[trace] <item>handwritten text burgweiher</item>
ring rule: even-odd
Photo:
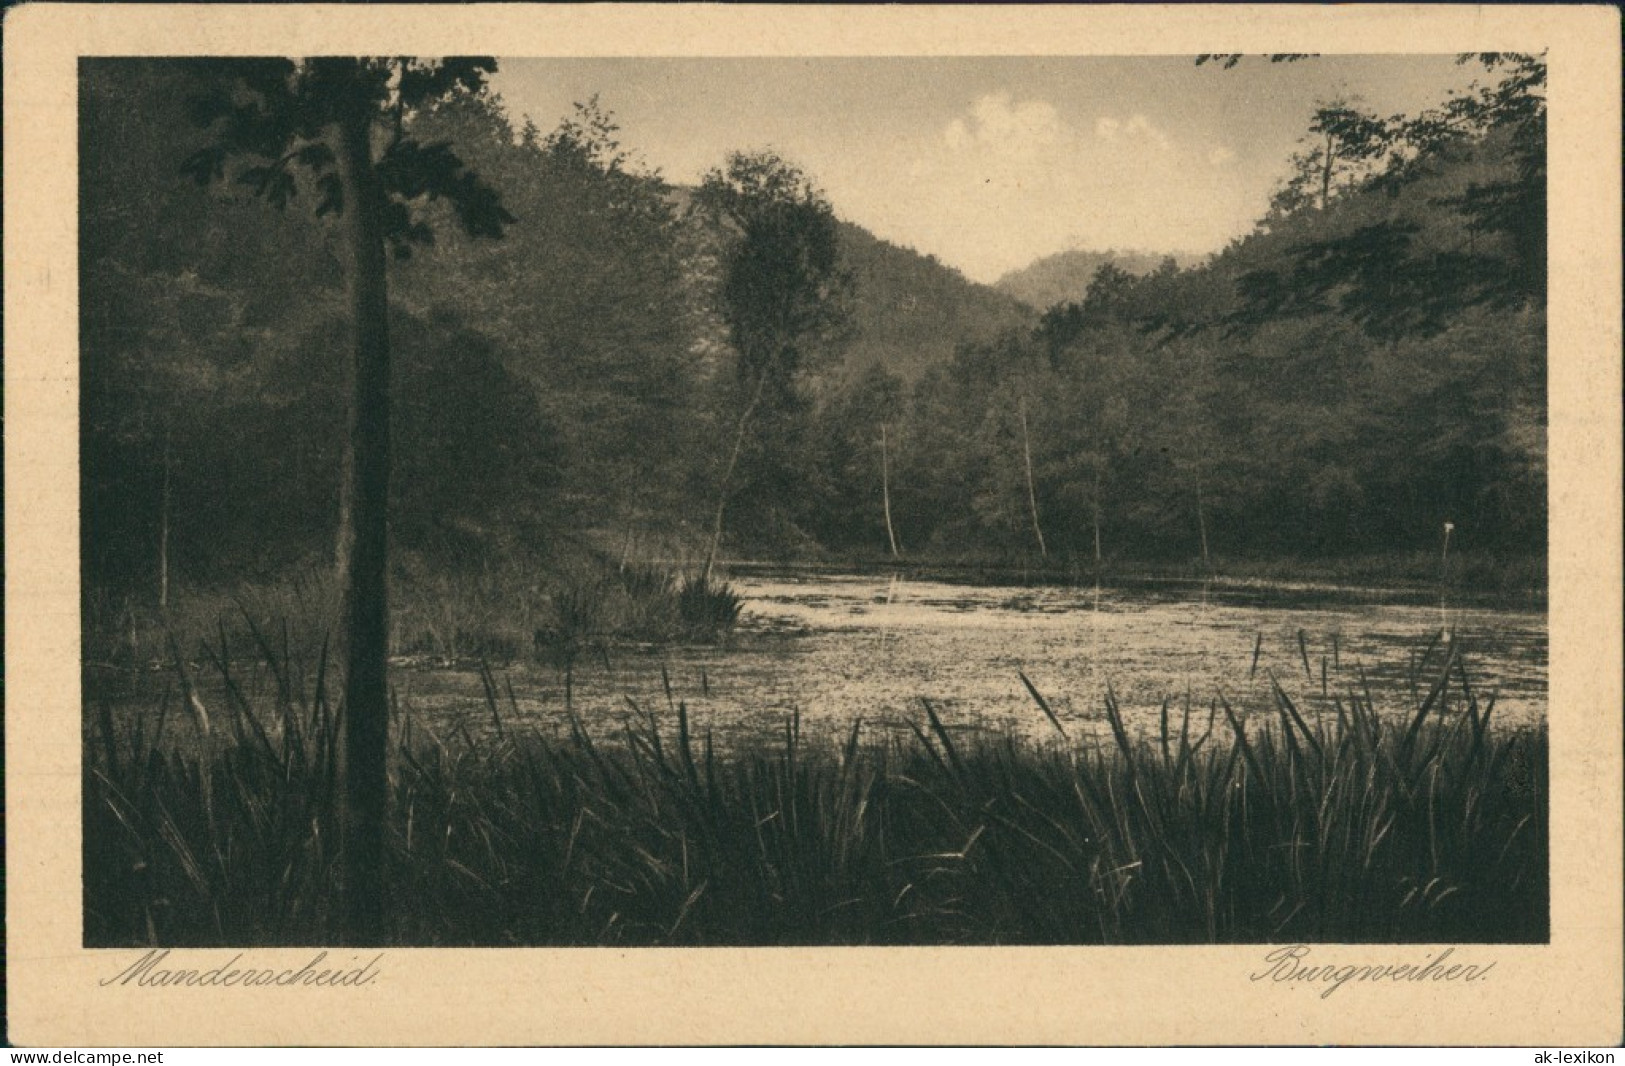
[[[1308,962],[1312,950],[1308,945],[1296,944],[1275,949],[1265,956],[1266,967],[1249,975],[1251,982],[1267,981],[1297,985],[1325,986],[1319,997],[1325,999],[1351,981],[1370,982],[1453,982],[1472,983],[1482,980],[1494,966],[1495,962],[1473,965],[1456,962],[1445,965],[1456,949],[1449,948],[1428,957],[1422,962],[1349,964]]]

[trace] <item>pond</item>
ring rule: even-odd
[[[853,575],[781,570],[736,574],[731,581],[746,600],[741,623],[727,647],[619,648],[580,658],[571,670],[570,705],[594,735],[607,734],[637,711],[672,723],[676,704],[684,704],[696,736],[710,731],[719,750],[781,738],[792,714],[808,739],[844,735],[860,717],[871,740],[882,730],[909,736],[909,721],[924,724],[923,700],[930,700],[950,731],[1054,737],[1055,733],[1021,680],[1025,674],[1072,736],[1105,734],[1104,702],[1110,686],[1130,731],[1156,731],[1164,699],[1171,699],[1175,725],[1188,692],[1194,709],[1192,734],[1199,735],[1216,694],[1255,714],[1269,707],[1271,676],[1310,714],[1335,714],[1328,699],[1367,683],[1380,712],[1400,716],[1417,705],[1411,691],[1414,663],[1441,630],[1454,633],[1479,699],[1495,694],[1495,722],[1532,725],[1546,716],[1548,636],[1544,610],[1420,603],[1416,595],[1303,586],[1226,585],[1113,588],[963,584],[885,574]],[[459,726],[480,732],[492,727],[479,676],[467,671],[402,669],[393,678],[405,705],[439,734]],[[565,678],[557,663],[523,663],[496,672],[504,709],[547,731],[565,728]],[[1443,659],[1440,645],[1420,682],[1424,693]]]

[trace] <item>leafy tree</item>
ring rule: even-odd
[[[1199,54],[1195,59],[1195,65],[1200,66],[1209,63],[1218,63],[1224,70],[1232,69],[1248,56],[1239,52],[1234,54]],[[1309,53],[1282,53],[1267,55],[1268,61],[1275,64],[1296,62],[1306,59],[1314,58],[1319,54]]]
[[[323,290],[341,279],[317,222],[277,225],[270,205],[175,181],[176,162],[197,150],[202,136],[187,119],[184,103],[191,82],[173,60],[95,59],[80,65],[80,305],[82,497],[86,589],[118,594],[134,603],[160,596],[166,569],[170,585],[210,579],[229,549],[237,560],[288,562],[266,534],[280,531],[279,520],[301,530],[326,520],[283,503],[278,515],[253,506],[224,483],[230,450],[218,447],[226,426],[248,428],[257,423],[252,405],[278,391],[262,358],[273,324],[312,320],[332,307]]]
[[[721,248],[717,253],[720,311],[736,356],[736,380],[740,405],[730,453],[722,473],[703,577],[708,580],[718,554],[733,476],[759,410],[786,412],[797,406],[796,383],[806,357],[827,345],[844,322],[837,222],[830,203],[803,172],[771,151],[733,154],[722,169],[709,172],[695,196],[694,206],[720,233]]]
[[[279,208],[297,196],[301,168],[319,192],[316,214],[338,213],[344,218],[344,259],[352,327],[352,381],[338,556],[345,651],[346,776],[345,911],[348,937],[355,943],[378,943],[384,932],[383,830],[387,789],[387,576],[390,461],[390,359],[386,249],[405,259],[414,244],[428,243],[434,235],[413,207],[430,198],[446,199],[469,234],[498,238],[512,219],[495,193],[444,144],[424,144],[408,133],[407,116],[449,94],[480,92],[495,60],[465,57],[428,63],[409,58],[321,58],[299,61],[276,59],[196,61],[192,68],[202,84],[192,102],[193,118],[216,138],[185,161],[184,169],[202,183],[223,179],[236,158],[252,161],[233,177]]]
[[[560,455],[553,427],[544,420],[531,383],[505,366],[492,339],[449,310],[419,316],[395,305],[391,314],[391,426],[390,539],[395,553],[412,552],[449,567],[463,561],[489,559],[542,538],[558,528],[552,507],[557,495]],[[345,396],[343,367],[335,365],[330,353],[343,347],[350,324],[335,314],[276,354],[278,378],[306,386],[277,405],[281,424],[297,428],[246,442],[257,455],[288,456],[304,441],[313,441],[331,456],[342,453]]]
[[[979,404],[959,379],[956,363],[931,368],[912,390],[900,434],[907,442],[907,449],[900,452],[893,470],[897,489],[893,502],[896,525],[907,531],[907,542],[918,549],[951,550],[972,541],[974,534],[964,493],[972,483],[981,457],[968,446],[966,430],[971,413],[979,410]]]
[[[463,317],[496,343],[508,368],[531,383],[560,449],[560,510],[583,527],[681,513],[689,460],[701,448],[695,414],[702,361],[692,342],[698,328],[684,256],[686,233],[667,185],[621,145],[613,116],[593,100],[579,106],[549,134],[532,124],[515,131],[496,97],[461,94],[438,102],[412,123],[420,137],[444,140],[482,174],[500,182],[505,203],[520,217],[501,242],[478,241],[450,232],[431,261],[412,261],[398,272],[400,297],[421,314],[450,313]],[[669,447],[649,448],[649,439],[668,441]]]
[[[1338,179],[1345,190],[1357,187],[1379,170],[1396,139],[1395,124],[1362,110],[1350,99],[1340,98],[1332,101],[1318,103],[1305,136],[1300,142],[1305,148],[1291,157],[1292,173],[1271,198],[1271,213],[1278,218],[1312,205],[1323,211],[1328,208]]]
[[[906,392],[901,378],[875,363],[827,398],[818,411],[812,442],[808,483],[812,500],[809,527],[823,544],[833,547],[870,549],[885,542],[895,557],[901,549],[896,525],[892,518],[898,463],[907,450],[903,421],[907,411]]]
[[[1501,235],[1509,244],[1514,270],[1491,272],[1479,281],[1477,300],[1512,307],[1546,295],[1546,65],[1543,56],[1509,53],[1488,53],[1459,57],[1458,63],[1479,62],[1489,72],[1502,74],[1499,80],[1489,85],[1476,84],[1472,93],[1452,99],[1443,110],[1424,114],[1410,124],[1409,136],[1420,143],[1438,139],[1459,124],[1487,139],[1499,139],[1511,161],[1510,171],[1484,181],[1471,183],[1461,197],[1444,202],[1465,216],[1473,235]]]
[[[1333,306],[1360,323],[1372,336],[1392,344],[1402,337],[1438,335],[1467,308],[1486,303],[1515,307],[1543,297],[1545,280],[1545,65],[1536,57],[1492,54],[1476,57],[1489,71],[1503,71],[1501,79],[1413,118],[1374,119],[1341,105],[1318,110],[1310,134],[1326,138],[1316,158],[1322,171],[1323,210],[1334,159],[1347,158],[1366,166],[1360,185],[1383,189],[1383,197],[1367,197],[1324,225],[1305,230],[1287,269],[1274,265],[1241,277],[1243,305],[1233,321],[1249,324],[1287,315],[1318,314]]]

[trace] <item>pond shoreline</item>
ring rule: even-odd
[[[1441,588],[1439,583],[1392,578],[1378,585],[1331,576],[1311,565],[1291,576],[1217,573],[1207,577],[1146,567],[1109,569],[1097,577],[1093,570],[911,560],[892,560],[791,561],[763,559],[729,560],[723,571],[743,577],[781,579],[798,577],[889,576],[959,585],[1003,585],[1189,594],[1207,592],[1243,597],[1249,594],[1302,596],[1328,603],[1390,603],[1429,607],[1444,601],[1450,606],[1545,611],[1548,601],[1545,587],[1519,590],[1470,586]]]
[[[568,729],[571,708],[586,722],[619,722],[629,710],[686,707],[696,729],[714,729],[720,751],[776,735],[790,716],[799,715],[809,736],[843,734],[855,720],[905,736],[928,699],[950,730],[1033,735],[1048,729],[1029,693],[1036,688],[1063,722],[1097,732],[1106,700],[1114,697],[1131,734],[1155,732],[1160,706],[1194,697],[1197,712],[1220,693],[1241,706],[1268,705],[1274,678],[1301,686],[1309,704],[1334,715],[1329,698],[1357,686],[1377,696],[1379,709],[1403,706],[1419,683],[1417,649],[1458,643],[1481,690],[1498,695],[1496,722],[1535,723],[1546,718],[1547,620],[1544,610],[1492,608],[1356,589],[1249,581],[994,585],[926,578],[907,568],[883,567],[869,573],[755,563],[730,567],[729,581],[744,606],[737,628],[717,643],[619,641],[606,631],[563,657],[554,646],[473,655],[406,653],[390,657],[392,680],[418,719],[449,729],[496,727],[488,696],[496,690],[503,715]],[[272,694],[298,674],[315,670],[316,643],[294,640],[298,671],[253,662],[268,646],[233,638],[230,649],[205,639],[187,667],[211,710],[230,697],[212,679],[210,664],[229,663],[236,686],[250,694]],[[86,694],[138,714],[178,682],[161,660],[85,663]]]

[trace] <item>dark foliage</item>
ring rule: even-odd
[[[379,120],[401,132],[380,161],[397,206],[437,235],[436,253],[391,268],[403,387],[392,520],[402,545],[453,561],[575,537],[613,548],[635,532],[680,558],[701,554],[722,482],[729,483],[724,552],[784,558],[888,553],[883,476],[896,538],[910,555],[1020,563],[1035,550],[1021,443],[1030,449],[1037,510],[1057,566],[1152,562],[1198,559],[1204,532],[1219,566],[1435,551],[1444,521],[1457,526],[1452,548],[1489,566],[1542,554],[1545,534],[1544,67],[1537,57],[1489,56],[1484,86],[1422,115],[1381,117],[1329,103],[1306,134],[1300,197],[1282,200],[1256,233],[1202,264],[1131,262],[1105,269],[1036,323],[1012,301],[840,222],[806,176],[747,155],[703,190],[672,189],[619,142],[613,116],[591,102],[552,131],[512,125],[499,100],[461,84]],[[199,71],[170,61],[96,61],[85,65],[82,200],[85,551],[87,583],[116,595],[155,596],[166,475],[172,579],[185,585],[259,576],[329,553],[337,516],[336,377],[312,369],[343,310],[329,221],[272,206],[284,196],[319,206],[332,165],[316,144],[245,163],[249,183],[199,188],[173,178],[177,158],[215,172],[184,106]],[[300,133],[321,115],[274,119],[272,104],[298,88],[281,60],[244,67],[246,90],[197,114],[244,149]],[[479,172],[513,213],[501,243],[469,239],[457,204],[497,223],[462,177]],[[724,472],[755,373],[770,368],[730,480]],[[775,188],[783,201],[754,214],[746,205]]]

